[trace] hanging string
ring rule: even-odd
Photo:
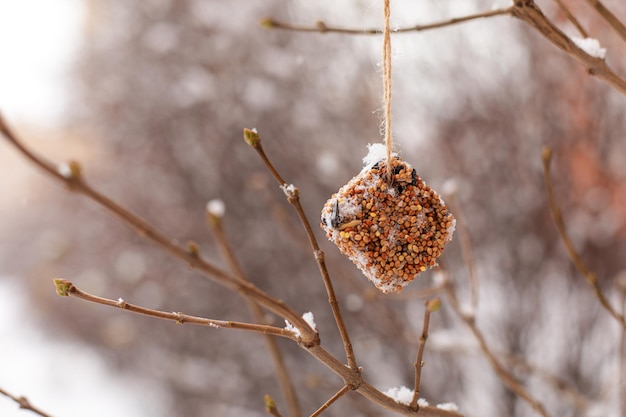
[[[391,168],[392,159],[391,157],[393,142],[391,131],[391,103],[392,81],[391,54],[390,19],[390,0],[384,0],[384,23],[383,42],[382,65],[383,87],[384,115],[384,141],[386,145],[387,175],[389,183],[392,179]]]

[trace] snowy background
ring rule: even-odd
[[[287,22],[370,28],[382,25],[380,1],[191,1],[152,0],[143,2],[59,0],[0,2],[0,109],[34,148],[56,161],[80,160],[91,183],[180,241],[195,240],[209,259],[221,265],[212,237],[203,224],[205,203],[214,197],[225,200],[225,227],[252,282],[305,312],[313,311],[325,346],[339,356],[342,351],[318,274],[294,214],[260,162],[241,140],[242,127],[256,127],[281,174],[300,188],[305,209],[314,224],[326,199],[359,171],[366,144],[380,140],[380,38],[261,30],[257,22],[267,15]],[[473,242],[480,287],[477,323],[503,358],[519,356],[565,383],[567,396],[538,373],[515,368],[516,374],[554,415],[619,416],[619,332],[569,261],[551,221],[541,181],[540,152],[544,143],[555,147],[555,188],[575,244],[616,306],[620,300],[615,284],[626,272],[626,158],[624,98],[515,19],[503,16],[428,32],[401,34],[393,37],[393,128],[400,153],[435,190],[451,179],[458,185],[457,199]],[[90,292],[155,308],[222,319],[249,320],[241,300],[166,257],[93,204],[67,192],[27,164],[16,152],[0,141],[0,313],[0,387],[30,400],[56,417],[79,415],[263,416],[263,394],[282,400],[261,338],[245,334],[175,326],[56,296],[50,278],[65,277]],[[423,314],[423,300],[412,295],[434,283],[433,273],[425,273],[399,297],[381,297],[318,231],[365,377],[382,390],[412,383],[412,367]],[[454,401],[467,416],[534,416],[530,408],[502,386],[468,332],[446,305],[433,318],[421,393],[432,403]],[[296,347],[280,341],[307,415],[340,388],[340,381]],[[456,0],[392,1],[392,26],[403,27],[491,9],[493,2]],[[607,62],[624,74],[621,40],[580,1],[571,5],[607,52]],[[468,296],[465,268],[456,238],[443,256],[465,304]],[[331,407],[327,415],[381,416],[381,410],[352,394]],[[570,36],[578,35],[550,1],[539,5]],[[0,416],[28,415],[0,396]],[[605,2],[618,11],[619,1]]]

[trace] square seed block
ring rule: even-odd
[[[438,194],[423,182],[411,166],[398,158],[393,158],[390,179],[387,173],[386,161],[382,161],[362,170],[327,201],[322,210],[321,225],[327,236],[364,274],[383,293],[400,291],[420,273],[435,265],[447,242],[451,240],[456,221]]]

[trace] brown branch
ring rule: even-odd
[[[244,139],[250,146],[254,148],[265,164],[268,169],[278,181],[279,185],[286,195],[289,203],[294,207],[303,226],[307,236],[324,283],[333,315],[342,339],[347,360],[348,365],[354,372],[360,372],[354,353],[348,332],[342,317],[331,279],[326,266],[324,256],[324,252],[320,249],[315,236],[300,201],[299,191],[294,185],[288,185],[273,165],[267,156],[262,146],[260,137],[256,130],[244,129]]]
[[[344,395],[349,391],[350,391],[350,387],[344,384],[343,388],[336,393],[317,410],[309,417],[317,417],[323,413],[327,408]]]
[[[265,325],[228,321],[215,320],[187,315],[179,312],[170,313],[146,308],[128,303],[121,299],[115,300],[104,298],[87,293],[74,286],[71,282],[61,279],[54,279],[57,293],[62,296],[73,296],[84,300],[117,308],[134,313],[162,319],[174,321],[179,324],[186,323],[209,327],[238,329],[288,338],[297,342],[299,341],[298,337],[290,330]],[[405,405],[397,403],[363,380],[361,374],[347,367],[320,345],[306,346],[300,343],[300,346],[340,377],[350,389],[354,389],[362,395],[387,409],[406,415],[416,415],[422,417],[462,417],[457,413],[438,409],[434,407],[422,407],[419,414]]]
[[[425,302],[425,310],[422,334],[419,340],[419,345],[416,360],[414,364],[415,371],[414,388],[413,398],[409,406],[413,409],[418,410],[418,402],[420,391],[421,375],[421,371],[424,364],[423,361],[423,355],[428,335],[431,311],[432,312],[439,310],[441,306],[441,301],[439,297]]]
[[[82,176],[80,166],[74,162],[57,167],[53,164],[28,149],[3,119],[0,113],[0,133],[26,158],[57,180],[65,184],[70,190],[84,195],[109,211],[132,228],[141,236],[153,242],[159,246],[166,252],[183,261],[189,266],[198,270],[219,284],[243,296],[250,297],[270,311],[290,321],[301,333],[302,343],[307,345],[319,343],[319,336],[301,316],[283,302],[271,296],[250,283],[226,272],[200,257],[196,246],[186,248],[177,244],[144,220],[97,191],[88,185]]]
[[[301,411],[299,401],[291,379],[285,365],[281,352],[275,339],[269,335],[265,335],[265,340],[268,350],[272,358],[277,373],[278,381],[286,401],[290,416],[295,417],[301,417]],[[221,252],[228,265],[230,270],[239,277],[247,281],[249,281],[236,257],[233,249],[228,240],[224,231],[221,215],[207,211],[207,221],[213,232]],[[247,297],[246,302],[255,322],[259,324],[266,324],[263,312],[261,308],[256,302]]]
[[[626,322],[624,316],[614,309],[602,291],[598,280],[596,276],[586,265],[576,250],[567,232],[562,216],[560,208],[558,206],[554,193],[550,169],[552,154],[552,149],[544,146],[542,154],[544,181],[549,205],[554,223],[572,261],[579,271],[585,278],[594,291],[596,297],[604,308],[620,323],[622,327],[626,330]]]
[[[626,42],[626,25],[619,20],[610,10],[608,10],[600,0],[586,0],[609,24],[622,38]]]
[[[28,410],[42,417],[52,417],[51,415],[32,405],[26,397],[22,396],[18,397],[13,395],[1,388],[0,389],[0,394],[1,394],[11,399],[18,404],[20,409]]]
[[[453,210],[456,220],[456,229],[457,229],[460,242],[462,259],[467,268],[470,290],[470,303],[473,311],[475,311],[478,305],[478,281],[476,272],[475,259],[473,253],[472,245],[468,228],[465,219],[463,210],[457,200],[457,194],[455,189],[454,191],[447,194],[446,199]]]
[[[462,320],[471,331],[476,339],[483,354],[505,386],[519,397],[525,401],[539,414],[543,417],[550,417],[542,404],[536,399],[508,372],[489,347],[482,333],[476,325],[474,315],[467,314],[462,311],[459,303],[452,283],[447,278],[445,287],[448,300],[452,308],[460,319]],[[442,267],[441,272],[447,275],[449,274]]]
[[[91,294],[79,289],[72,282],[55,277],[54,282],[58,295],[63,296],[71,296],[91,302],[121,309],[133,313],[165,320],[173,321],[179,324],[190,324],[215,328],[226,328],[242,330],[269,335],[284,337],[296,341],[299,339],[292,330],[266,325],[241,322],[217,320],[188,315],[180,312],[166,312],[152,309],[128,303],[121,298],[114,300],[101,297]]]
[[[396,402],[362,379],[361,369],[348,367],[320,345],[319,335],[303,318],[283,302],[272,297],[248,282],[219,268],[200,257],[197,245],[192,244],[187,248],[177,245],[142,219],[87,185],[82,176],[80,167],[76,162],[61,166],[60,168],[26,148],[0,116],[0,133],[27,159],[73,191],[82,194],[105,208],[140,234],[160,246],[164,251],[188,264],[225,287],[245,297],[249,297],[270,311],[288,320],[302,333],[297,337],[290,331],[270,326],[214,320],[190,316],[179,313],[170,313],[154,311],[126,303],[122,300],[116,301],[90,295],[79,290],[68,281],[56,279],[57,290],[63,295],[72,295],[117,308],[183,323],[234,328],[286,337],[296,341],[300,346],[343,380],[345,385],[382,407],[402,415],[426,417],[463,417],[458,413],[433,407],[423,407],[417,412],[405,405]],[[287,193],[295,195],[288,196],[291,203],[295,205],[297,189],[285,186]],[[319,267],[326,269],[322,261],[320,264],[320,252],[316,252]],[[300,205],[298,212],[300,216],[304,214]]]
[[[392,399],[364,381],[360,388],[356,391],[362,395],[374,402],[400,414],[409,416],[426,417],[463,417],[460,413],[453,411],[441,409],[434,406],[422,406],[417,411],[413,409],[408,405],[398,403]]]
[[[562,0],[555,0],[561,10],[565,15],[570,22],[574,25],[579,32],[584,38],[588,38],[589,37],[587,33],[580,23],[576,18],[570,11],[563,2]]]
[[[512,15],[528,24],[536,30],[555,46],[564,51],[583,65],[587,67],[589,74],[597,76],[619,92],[626,95],[626,80],[615,74],[602,58],[593,57],[579,47],[546,17],[533,0],[517,0],[512,11]]]
[[[544,380],[547,384],[551,386],[564,397],[568,399],[576,408],[581,415],[585,415],[589,407],[590,401],[568,381],[528,362],[523,356],[502,353],[498,355],[511,366],[509,368],[515,368],[527,374],[532,374]]]
[[[353,35],[379,35],[383,33],[382,29],[375,28],[365,29],[353,29],[328,26],[324,21],[317,21],[315,26],[305,26],[295,25],[283,22],[270,18],[264,18],[260,23],[262,27],[270,29],[277,29],[301,32],[334,33]],[[398,33],[417,32],[445,27],[482,18],[487,18],[495,16],[511,14],[512,6],[504,9],[491,10],[465,16],[445,20],[428,24],[412,26],[393,30],[394,33]]]

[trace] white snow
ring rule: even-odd
[[[316,324],[314,318],[314,316],[312,312],[307,312],[302,315],[303,318],[309,325],[313,330],[316,330]]]
[[[458,412],[459,410],[458,406],[455,403],[451,402],[448,402],[444,403],[438,404],[437,403],[436,408],[448,411]]]
[[[317,330],[316,328],[316,324],[314,320],[314,316],[312,312],[307,312],[302,315],[302,317],[313,330]],[[301,332],[287,320],[285,320],[286,325],[285,329],[293,332],[297,337],[301,337]]]
[[[213,216],[220,218],[224,217],[225,211],[225,205],[222,199],[211,199],[207,204],[206,208],[207,212]]]
[[[396,401],[396,402],[401,404],[410,405],[412,400],[414,391],[404,386],[398,387],[393,387],[384,392],[384,394],[390,397]],[[418,404],[421,406],[428,406],[428,403],[422,399],[418,399]]]
[[[292,197],[296,195],[297,189],[294,184],[284,184],[279,187],[283,190],[283,191],[287,197]]]
[[[379,143],[372,144],[368,144],[368,153],[363,159],[364,168],[362,172],[367,171],[374,165],[378,162],[385,160],[387,155],[386,150],[386,145]],[[392,152],[392,156],[394,157],[398,156],[396,152]]]
[[[64,177],[68,179],[72,178],[72,170],[69,164],[67,163],[60,163],[57,168],[57,172]]]
[[[418,400],[417,402],[419,407],[425,407],[429,406],[429,402],[422,398],[418,398]]]
[[[589,55],[596,58],[605,59],[607,50],[601,46],[598,40],[594,38],[586,38],[572,37],[572,41],[574,42],[576,46],[584,51]]]

